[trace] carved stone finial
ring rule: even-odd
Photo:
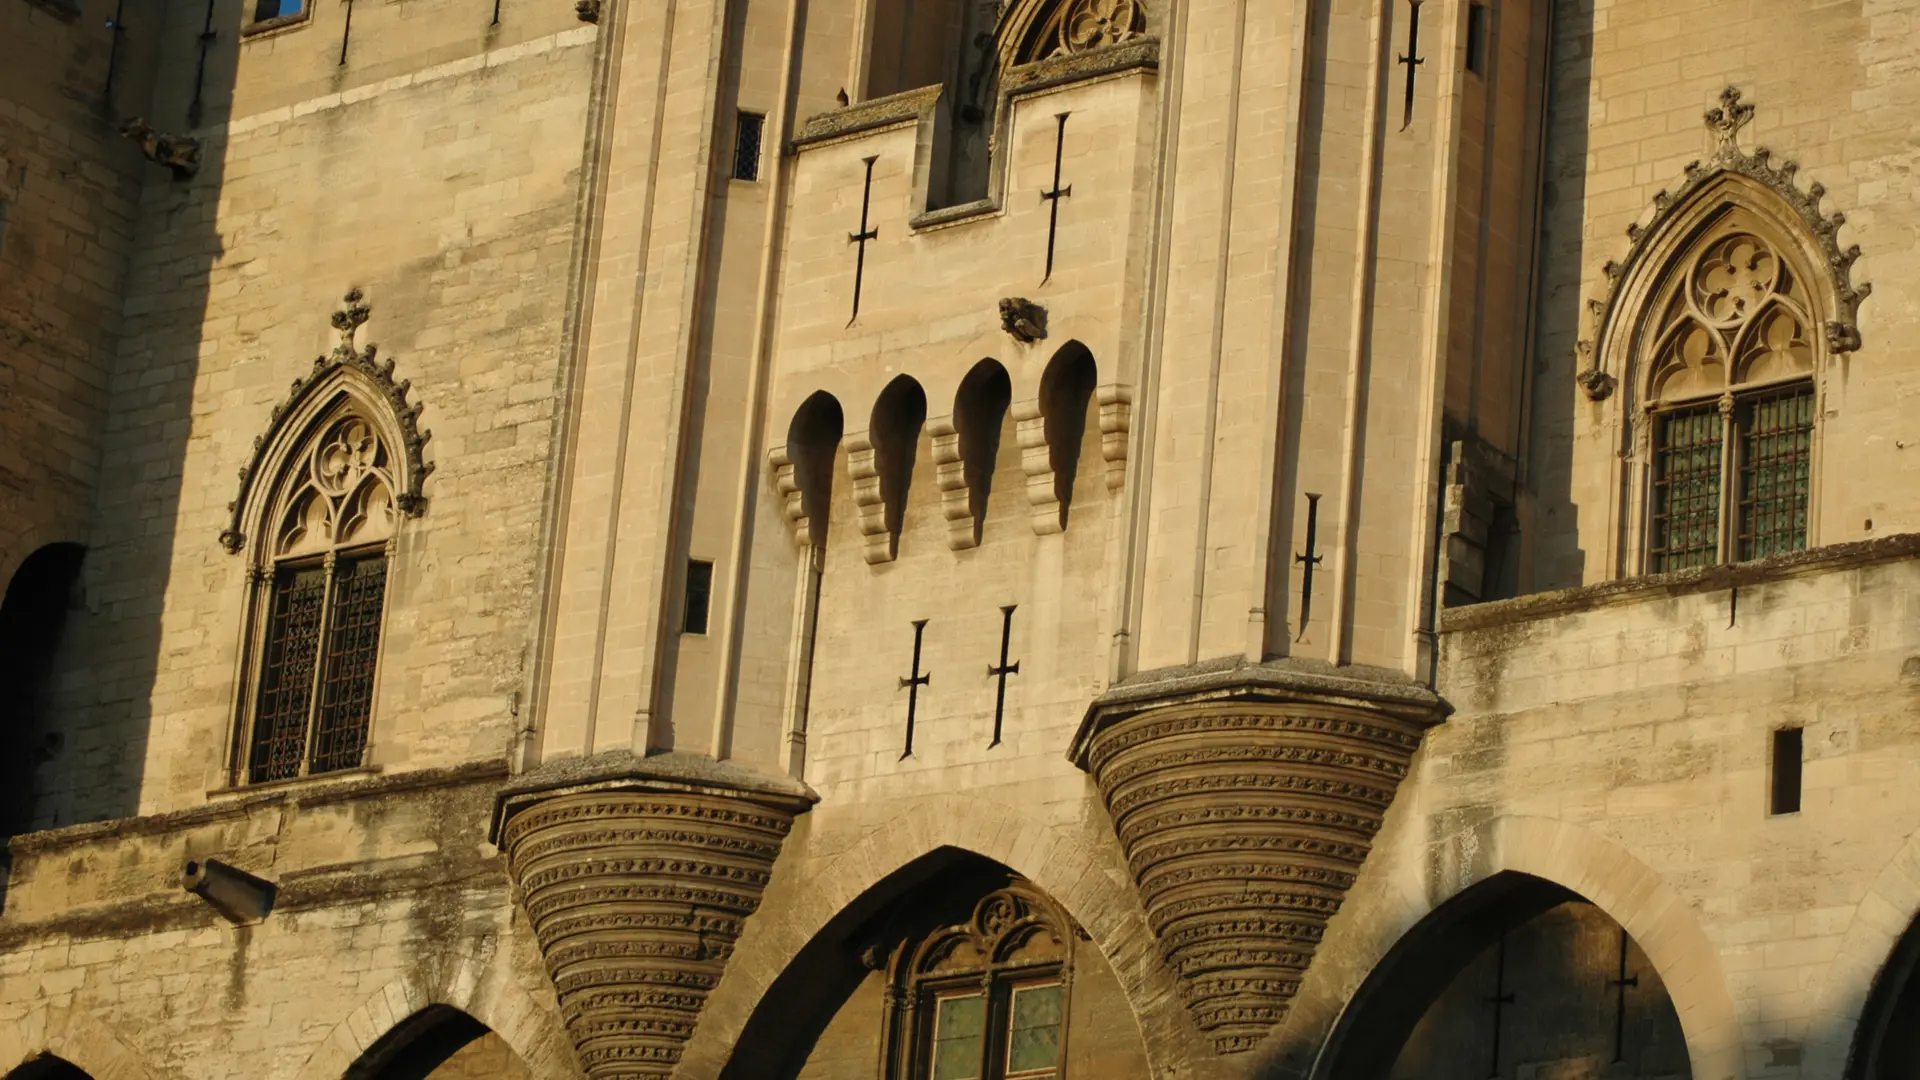
[[[1002,328],[1018,341],[1029,343],[1046,337],[1047,312],[1045,308],[1025,298],[1004,298],[999,301]]]
[[[198,140],[185,136],[168,135],[155,130],[140,117],[133,117],[122,126],[121,133],[138,144],[144,157],[169,169],[176,180],[188,179],[196,174],[199,163],[200,144]]]
[[[343,297],[346,307],[333,313],[331,320],[332,326],[341,334],[337,350],[353,355],[358,352],[355,338],[358,329],[367,321],[370,314],[370,306],[365,303],[362,291],[356,287],[349,290]]]
[[[1710,130],[1714,132],[1723,148],[1735,145],[1738,134],[1751,119],[1754,113],[1754,106],[1741,102],[1742,92],[1737,88],[1729,85],[1720,93],[1721,106],[1706,111],[1704,118]]]

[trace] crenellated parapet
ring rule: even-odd
[[[536,770],[502,798],[498,836],[524,909],[535,931],[581,1066],[593,1080],[671,1076],[749,916],[757,909],[786,834],[813,799],[802,785],[762,778],[730,766],[673,754],[639,760],[621,754],[618,759],[565,762],[565,770]]]
[[[1114,688],[1091,708],[1069,755],[1097,781],[1153,927],[1171,967],[1180,976],[1190,1013],[1221,1054],[1249,1051],[1284,1018],[1327,925],[1355,880],[1426,729],[1445,715],[1441,701],[1423,686],[1275,663],[1147,675]]]

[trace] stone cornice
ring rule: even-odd
[[[514,778],[499,794],[489,836],[496,842],[508,821],[529,805],[560,795],[591,791],[641,791],[707,794],[742,799],[795,814],[808,810],[820,798],[808,785],[786,777],[764,774],[729,761],[719,761],[700,755],[666,753],[637,757],[623,750],[581,758],[569,758],[546,763]]]
[[[792,140],[792,148],[796,150],[893,126],[916,122],[934,108],[944,88],[934,85],[873,99],[809,117]]]
[[[1217,701],[1296,702],[1380,712],[1420,724],[1438,723],[1451,709],[1433,690],[1397,672],[1362,666],[1337,667],[1320,662],[1289,658],[1254,664],[1236,656],[1198,664],[1169,667],[1138,673],[1112,686],[1091,703],[1066,755],[1084,769],[1090,744],[1099,731],[1129,716],[1170,706]]]
[[[1906,533],[1875,539],[1831,545],[1750,562],[1704,567],[1583,586],[1446,610],[1440,614],[1438,629],[1443,633],[1457,633],[1666,598],[1788,580],[1920,557],[1920,533]]]
[[[1160,40],[1153,37],[1138,37],[1122,43],[1086,52],[1056,55],[1033,63],[1015,66],[1006,71],[1000,88],[1003,95],[1016,99],[1059,86],[1140,70],[1155,71],[1158,67]]]

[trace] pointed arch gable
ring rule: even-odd
[[[377,359],[376,346],[357,347],[354,336],[371,311],[356,288],[345,295],[346,308],[335,312],[332,321],[342,340],[330,354],[316,358],[307,374],[293,382],[286,398],[272,410],[266,430],[255,440],[248,461],[241,467],[238,493],[229,506],[229,522],[219,540],[228,553],[237,553],[251,541],[268,536],[268,520],[301,453],[329,425],[348,412],[370,425],[379,440],[393,451],[390,497],[394,510],[410,518],[425,512],[424,482],[434,467],[423,454],[432,433],[417,426],[422,407],[409,401],[410,380],[394,381],[394,361]],[[347,492],[349,502],[358,492]]]
[[[1721,106],[1705,113],[1706,126],[1717,137],[1717,149],[1708,160],[1689,163],[1679,189],[1656,194],[1650,222],[1628,226],[1629,249],[1623,260],[1604,265],[1608,285],[1602,298],[1589,302],[1595,319],[1593,340],[1580,343],[1591,363],[1578,379],[1593,399],[1605,399],[1620,382],[1643,375],[1632,364],[1648,323],[1665,309],[1657,300],[1675,265],[1731,213],[1775,244],[1807,284],[1819,337],[1829,356],[1855,351],[1861,346],[1858,306],[1871,292],[1870,284],[1853,284],[1850,270],[1862,253],[1857,245],[1840,247],[1837,230],[1847,221],[1843,212],[1822,210],[1825,188],[1815,181],[1803,190],[1797,183],[1798,165],[1789,159],[1776,164],[1765,146],[1746,154],[1737,137],[1755,110],[1730,86],[1721,95]]]

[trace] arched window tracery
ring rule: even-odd
[[[1062,1075],[1066,1056],[1068,1002],[1072,980],[1073,930],[1064,916],[1039,891],[1018,880],[981,898],[967,922],[939,928],[896,945],[890,962],[887,995],[888,1080],[1055,1080]]]
[[[402,520],[424,509],[420,486],[430,468],[421,458],[427,435],[414,425],[420,409],[406,402],[408,385],[392,381],[392,362],[376,362],[374,347],[356,348],[353,338],[369,312],[356,290],[333,319],[342,341],[330,356],[320,358],[278,409],[242,477],[242,488],[222,543],[231,551],[250,551],[250,588],[233,772],[239,782],[260,783],[355,769],[366,763],[383,626],[388,607],[389,565]]]

